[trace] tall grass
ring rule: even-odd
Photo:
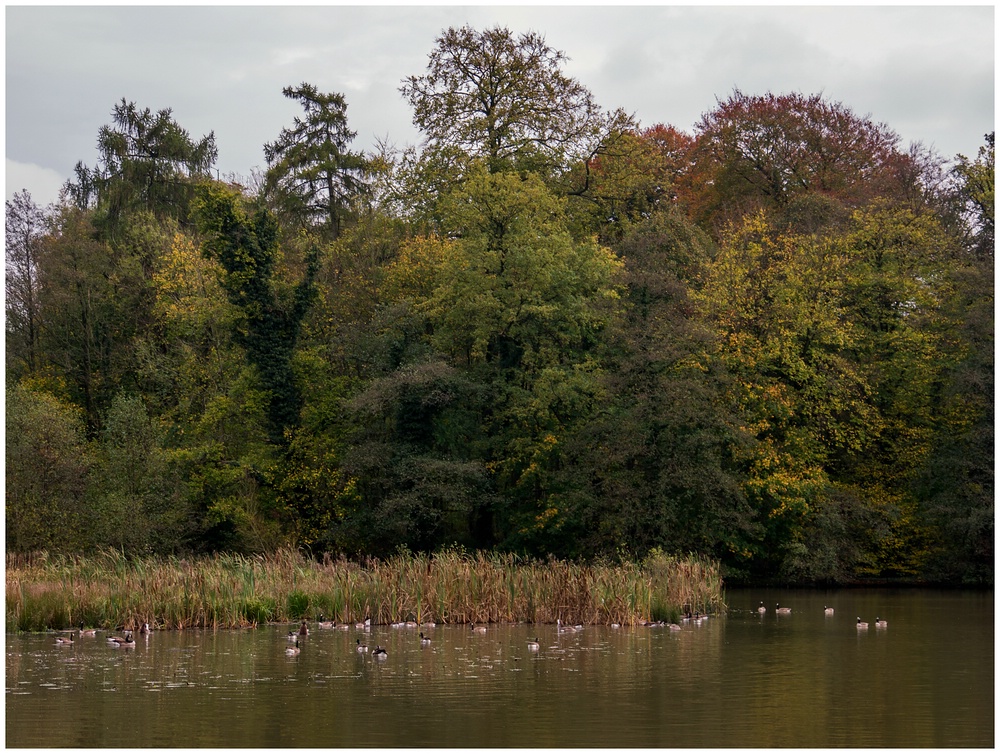
[[[447,550],[431,556],[402,553],[385,560],[371,560],[361,564],[342,559],[316,562],[291,549],[264,556],[219,555],[187,559],[171,557],[128,557],[111,549],[90,557],[38,554],[30,557],[7,555],[6,612],[8,628],[30,631],[86,625],[105,628],[135,628],[145,622],[167,629],[249,627],[264,623],[314,619],[321,613],[329,620],[349,623],[369,618],[378,625],[409,620],[447,623],[524,622],[537,623],[632,624],[653,620],[674,620],[685,611],[714,612],[725,608],[718,564],[695,556],[681,558],[654,553],[641,563],[586,565],[557,560],[537,561],[504,554]]]

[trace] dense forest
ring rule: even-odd
[[[994,139],[988,133],[978,155],[945,160],[920,145],[903,147],[893,130],[820,95],[731,92],[688,133],[669,125],[640,126],[632,115],[600,107],[586,87],[563,72],[565,57],[536,34],[464,27],[444,30],[421,73],[399,83],[423,139],[418,147],[353,151],[345,98],[304,83],[283,90],[302,112],[263,149],[267,166],[250,177],[218,177],[214,134],[193,138],[171,115],[122,100],[97,135],[97,164],[79,164],[56,205],[40,208],[24,190],[6,202],[6,544],[9,552],[259,553],[290,546],[349,557],[460,548],[584,560],[641,558],[651,551],[704,554],[720,560],[730,581],[820,583],[883,579],[993,583],[993,347]]]

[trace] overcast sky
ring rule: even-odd
[[[536,31],[570,57],[565,71],[589,88],[604,109],[624,108],[647,127],[662,122],[690,132],[701,116],[737,88],[746,93],[820,93],[896,130],[905,145],[919,141],[948,158],[960,152],[973,158],[994,123],[994,8],[990,5],[968,6],[606,6],[596,5],[418,6],[135,6],[6,6],[6,198],[26,187],[39,205],[54,201],[77,161],[96,165],[96,135],[122,97],[152,111],[170,107],[176,121],[196,139],[214,130],[221,175],[245,175],[264,164],[263,147],[302,113],[298,104],[281,96],[282,87],[306,82],[347,97],[349,126],[358,134],[351,147],[365,151],[382,138],[400,147],[420,141],[398,88],[403,77],[423,74],[436,39],[447,26],[506,26],[514,32]]]

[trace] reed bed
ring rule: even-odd
[[[553,559],[538,561],[507,554],[447,550],[433,555],[402,553],[387,559],[357,563],[341,558],[317,562],[291,549],[263,556],[220,554],[200,558],[128,557],[114,550],[85,557],[39,553],[29,557],[8,555],[6,574],[6,615],[8,630],[36,631],[85,625],[109,629],[136,628],[146,622],[161,629],[234,628],[318,618],[350,623],[370,618],[375,625],[409,621],[447,624],[507,622],[632,625],[648,621],[676,621],[684,611],[716,612],[725,609],[719,565],[697,556],[675,557],[656,552],[640,563],[586,565]]]

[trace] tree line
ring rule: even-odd
[[[563,68],[565,57],[537,34],[465,27],[442,32],[423,72],[400,82],[424,141],[417,147],[353,151],[345,97],[304,83],[283,90],[303,111],[264,148],[266,168],[246,179],[214,180],[215,134],[194,138],[171,117],[122,100],[99,132],[97,165],[78,164],[55,205],[40,209],[24,190],[6,203],[6,526],[8,551],[84,551],[112,547],[135,553],[266,552],[293,544],[315,552],[379,555],[452,546],[581,559],[642,557],[654,549],[719,558],[730,580],[829,583],[879,577],[993,583],[993,356],[994,138],[988,134],[976,157],[945,160],[918,144],[904,149],[896,132],[820,95],[732,92],[687,132],[603,108]]]

